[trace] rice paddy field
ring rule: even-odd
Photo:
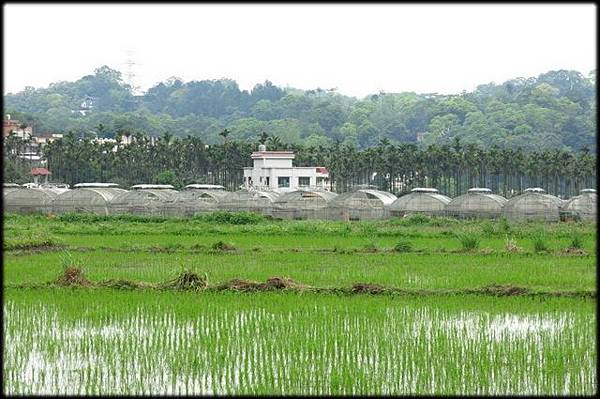
[[[503,221],[459,221],[442,218],[415,217],[377,222],[273,221],[250,215],[200,217],[190,220],[119,217],[8,215],[4,218],[3,307],[3,389],[8,394],[195,394],[358,395],[416,394],[592,395],[597,391],[596,306],[596,225],[582,223],[516,224]]]

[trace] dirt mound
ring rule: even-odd
[[[215,251],[234,251],[237,249],[232,245],[228,244],[222,241],[217,241],[219,242],[216,242],[211,245],[211,249]]]
[[[148,285],[140,282],[136,282],[122,279],[112,279],[101,282],[97,285],[103,287],[129,290],[148,287]]]
[[[352,287],[352,292],[355,293],[373,294],[377,294],[381,293],[385,291],[385,287],[382,286],[378,284],[362,283],[355,283]]]
[[[224,290],[228,290],[243,291],[247,292],[252,291],[265,291],[288,290],[303,290],[309,287],[293,280],[293,279],[285,277],[272,277],[267,279],[265,283],[262,283],[255,281],[240,279],[233,279],[218,286],[217,289]]]
[[[164,288],[182,290],[199,290],[207,288],[208,284],[208,279],[206,274],[202,277],[195,273],[190,271],[184,271],[175,278],[164,283],[159,286],[159,288]]]
[[[578,248],[568,247],[570,248],[566,248],[560,251],[561,254],[566,255],[584,256],[588,254],[584,249]]]
[[[265,285],[267,288],[278,289],[297,289],[306,288],[306,286],[298,282],[297,282],[290,278],[284,277],[272,277],[267,280]]]
[[[217,286],[217,289],[222,290],[246,291],[254,291],[258,290],[261,285],[261,283],[255,281],[240,279],[233,279]]]
[[[498,285],[494,284],[481,288],[480,292],[490,295],[503,296],[508,296],[525,295],[531,292],[526,288],[517,286],[509,285]]]
[[[88,287],[94,284],[84,276],[83,270],[77,267],[70,266],[64,269],[63,274],[54,282],[58,285],[63,286],[83,286]]]

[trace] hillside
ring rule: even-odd
[[[478,86],[475,91],[452,95],[404,93],[379,93],[359,99],[320,89],[306,91],[278,87],[268,82],[256,85],[251,91],[240,90],[236,82],[228,79],[184,82],[175,78],[159,83],[140,96],[133,95],[130,87],[123,82],[121,73],[104,66],[74,82],[56,82],[45,88],[28,88],[18,93],[10,93],[4,96],[5,111],[16,119],[33,121],[37,132],[62,132],[73,131],[77,134],[93,133],[99,136],[111,137],[120,132],[140,132],[155,136],[169,133],[179,136],[195,136],[208,143],[219,142],[219,132],[227,127],[231,139],[256,139],[263,131],[291,144],[326,145],[336,141],[362,148],[372,147],[385,138],[391,143],[449,144],[457,137],[464,143],[530,150],[557,149],[578,151],[583,148],[596,151],[596,124],[595,71],[587,77],[576,71],[551,71],[535,77],[513,79],[501,84],[488,83]]]

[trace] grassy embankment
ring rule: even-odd
[[[55,218],[9,215],[5,222],[5,255],[4,284],[8,286],[45,283],[55,280],[67,266],[80,267],[90,281],[123,280],[156,284],[175,278],[185,270],[208,277],[209,285],[218,285],[233,279],[264,281],[273,276],[286,277],[312,287],[343,288],[358,284],[375,284],[405,290],[460,292],[494,286],[513,286],[540,293],[592,293],[595,288],[595,226],[583,223],[555,224],[529,223],[519,224],[502,221],[463,221],[417,217],[399,220],[351,223],[323,221],[271,221],[249,216],[215,221],[210,215],[190,220],[126,217],[119,218],[70,215]]]

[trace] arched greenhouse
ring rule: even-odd
[[[172,201],[177,192],[171,185],[163,185],[141,184],[132,186],[130,191],[123,192],[115,197],[110,203],[109,210],[111,214],[125,214],[148,215],[156,216],[162,214],[163,208],[165,202]]]
[[[292,192],[283,193],[274,201],[272,217],[282,219],[327,219],[327,206],[338,194],[320,190],[297,190]]]
[[[119,188],[117,184],[111,183],[81,183],[75,185],[73,190],[66,191],[58,195],[52,202],[52,212],[58,214],[70,212],[77,213],[87,213],[99,215],[110,215],[110,202],[119,195],[126,192],[126,190]]]
[[[561,209],[561,216],[564,218],[572,218],[577,220],[596,221],[597,213],[597,194],[595,189],[584,189],[580,191],[580,195],[574,197],[564,203]]]
[[[272,215],[274,202],[281,194],[271,191],[261,191],[255,190],[251,191],[247,190],[239,190],[237,191],[228,193],[219,204],[220,208],[227,211],[243,211],[259,213],[268,216]]]
[[[413,188],[409,194],[400,197],[390,205],[389,210],[391,216],[401,217],[412,214],[423,214],[435,216],[440,216],[445,214],[445,207],[451,200],[450,198],[444,195],[440,194],[438,190],[434,188]]]
[[[18,184],[14,183],[3,183],[3,194],[4,196],[8,193],[15,190],[22,189],[23,187]]]
[[[382,219],[388,216],[388,208],[398,197],[388,192],[371,189],[359,189],[359,190],[343,193],[334,198],[328,205],[327,211],[328,215],[328,219],[349,221],[352,220],[369,220]]]
[[[57,193],[55,191],[41,188],[24,188],[12,190],[4,195],[4,212],[29,213],[47,213],[51,212],[51,205],[53,200],[57,197]]]
[[[184,190],[176,193],[173,198],[164,202],[162,208],[162,213],[167,216],[176,216],[180,217],[187,216],[192,216],[196,214],[212,212],[217,211],[219,203],[228,193],[223,186],[217,185],[191,184],[184,187]]]
[[[446,215],[460,218],[499,218],[502,214],[502,209],[507,202],[506,198],[492,193],[491,189],[485,188],[470,188],[467,193],[451,200],[446,206]]]
[[[528,188],[522,194],[509,199],[503,208],[502,215],[508,219],[517,221],[528,220],[541,220],[549,222],[554,222],[559,220],[559,210],[562,205],[562,200],[552,195],[546,194],[544,190],[540,188]]]

